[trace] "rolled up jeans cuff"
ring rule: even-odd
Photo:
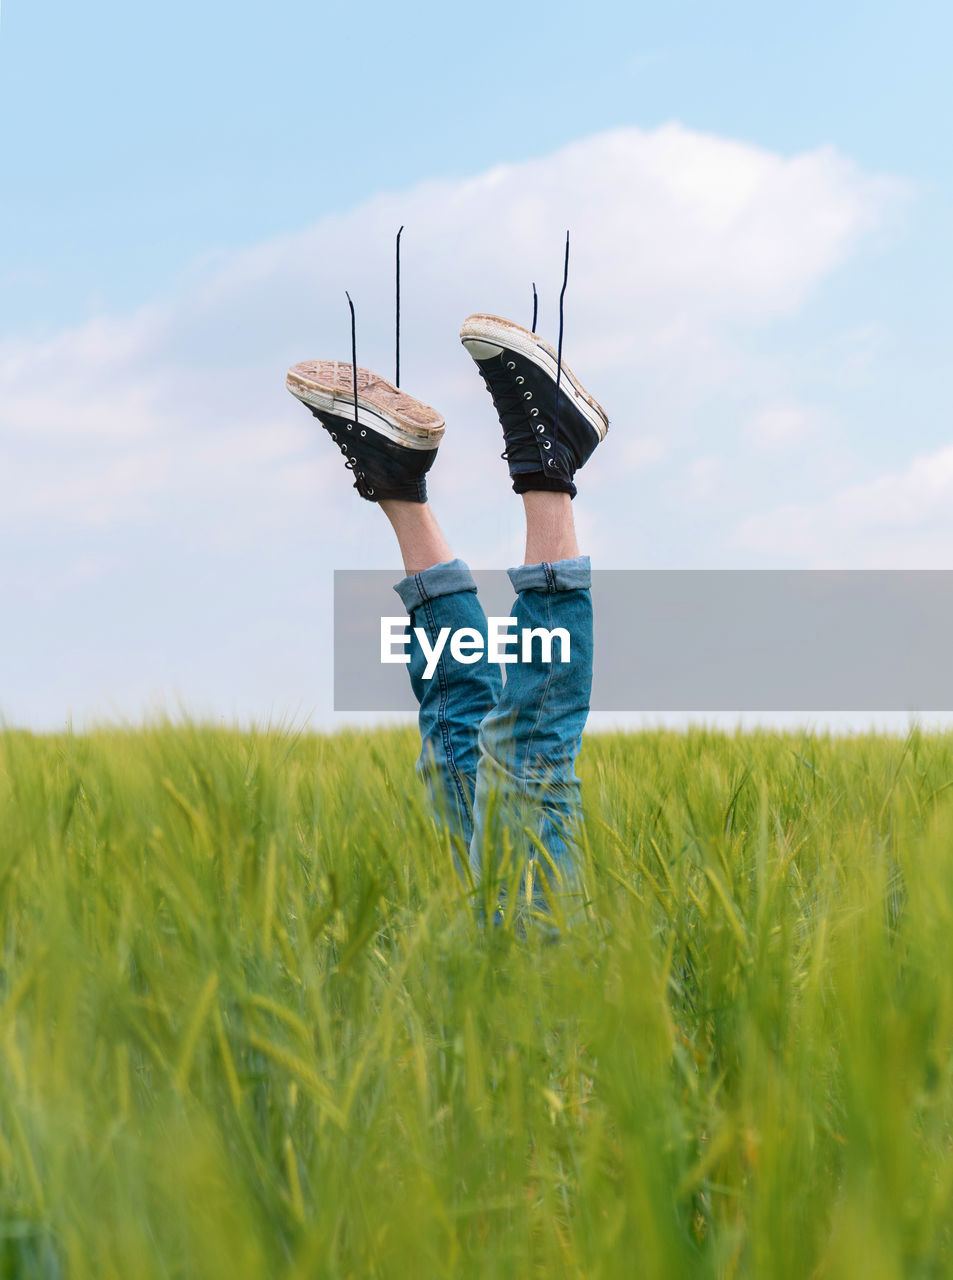
[[[512,585],[517,592],[532,590],[554,593],[553,592],[587,589],[591,588],[591,564],[588,555],[552,562],[544,562],[533,565],[525,565],[507,570]]]
[[[463,591],[476,592],[477,586],[467,565],[462,559],[457,558],[448,562],[442,562],[404,578],[393,586],[409,614],[426,601]]]

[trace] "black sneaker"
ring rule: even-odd
[[[424,503],[427,499],[425,476],[432,464],[445,429],[444,421],[436,411],[398,389],[393,384],[365,369],[357,367],[357,420],[355,424],[352,364],[331,361],[307,361],[292,366],[285,379],[288,390],[312,411],[346,458],[346,467],[354,472],[356,489],[363,498],[376,502],[386,498]]]
[[[513,322],[492,315],[478,314],[468,317],[461,328],[460,339],[475,361],[490,394],[504,430],[505,454],[516,493],[537,489],[564,491],[575,497],[574,475],[605,436],[609,424],[606,412],[584,389],[564,362],[559,375],[558,418],[556,413],[557,353],[536,334]]]

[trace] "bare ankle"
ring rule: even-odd
[[[391,524],[397,537],[406,574],[420,572],[435,565],[453,559],[453,555],[433,512],[428,503],[421,503],[392,499],[381,500],[379,505]]]
[[[565,493],[531,490],[522,495],[526,519],[526,541],[525,564],[531,564],[574,558],[580,555],[575,533],[571,497]]]

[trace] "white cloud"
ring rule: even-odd
[[[777,404],[765,408],[756,413],[746,425],[746,433],[754,443],[768,450],[782,450],[795,445],[801,445],[821,432],[825,415],[815,409],[793,404]]]
[[[621,445],[622,456],[627,469],[635,470],[641,468],[647,467],[662,460],[667,454],[666,442],[657,436],[636,434],[625,437]]]
[[[465,181],[424,183],[404,193],[379,196],[347,214],[326,218],[310,229],[228,256],[177,300],[127,316],[95,319],[46,343],[0,345],[3,430],[47,431],[66,436],[134,434],[168,427],[171,414],[206,410],[205,427],[236,413],[253,422],[264,404],[273,404],[283,365],[320,349],[347,352],[347,319],[342,291],[348,286],[358,302],[359,354],[391,368],[392,236],[404,221],[405,373],[442,388],[462,366],[453,360],[455,327],[469,310],[494,309],[528,319],[530,279],[537,279],[542,299],[541,327],[553,331],[565,225],[574,232],[566,337],[576,363],[600,372],[649,361],[653,353],[678,359],[713,319],[760,318],[792,310],[847,253],[902,189],[895,181],[867,177],[830,147],[788,159],[755,147],[669,125],[652,132],[627,129],[601,134],[540,159],[495,169]]]
[[[652,493],[691,491],[718,502],[718,477],[732,472],[723,435],[699,448],[714,397],[757,382],[758,358],[744,336],[747,328],[793,312],[904,195],[901,183],[867,175],[830,147],[791,157],[670,124],[651,132],[622,128],[569,145],[553,154],[458,181],[434,181],[377,197],[307,228],[191,269],[174,297],[124,316],[101,316],[43,342],[0,343],[0,530],[28,540],[41,530],[51,566],[59,557],[54,543],[86,528],[122,542],[130,529],[181,539],[196,564],[207,550],[241,549],[241,564],[215,579],[220,599],[245,609],[250,555],[258,555],[273,588],[298,592],[304,574],[331,567],[395,563],[388,532],[348,487],[348,477],[319,429],[282,387],[287,365],[319,354],[349,359],[348,287],[357,304],[359,361],[389,375],[393,360],[393,235],[404,223],[402,384],[442,410],[449,427],[430,486],[454,544],[478,566],[520,555],[519,508],[509,497],[491,405],[456,335],[467,313],[486,309],[529,322],[532,279],[541,291],[540,330],[554,338],[565,227],[573,233],[565,344],[568,361],[609,411],[614,429],[585,475],[585,490],[598,496],[597,519],[580,509],[582,525],[619,565],[635,554],[626,532],[651,467]],[[797,433],[777,417],[761,421],[762,435]],[[644,501],[639,501],[640,545],[652,545]],[[165,643],[176,644],[174,610]],[[777,402],[797,404],[796,388]]]
[[[743,548],[812,567],[895,568],[953,568],[953,445],[930,453],[917,456],[902,470],[884,473],[866,483],[842,487],[826,501],[811,506],[788,503],[770,514],[747,518],[738,529],[737,542]]]
[[[720,458],[709,456],[701,456],[693,459],[689,465],[686,480],[685,488],[688,496],[694,499],[702,499],[708,497],[716,488],[723,473],[723,464]]]

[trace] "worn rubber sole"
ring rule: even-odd
[[[398,445],[417,450],[437,449],[445,430],[444,420],[434,409],[410,396],[371,371],[357,367],[358,424],[370,428]],[[307,407],[351,420],[354,416],[353,377],[351,363],[318,360],[297,363],[288,370],[285,387]]]
[[[558,359],[556,351],[538,335],[516,323],[491,314],[473,314],[464,321],[460,333],[460,340],[475,360],[482,360],[498,354],[504,349],[516,352],[541,368],[556,381]],[[560,389],[565,391],[601,440],[605,437],[609,424],[608,415],[599,403],[590,395],[563,361],[561,366]]]

